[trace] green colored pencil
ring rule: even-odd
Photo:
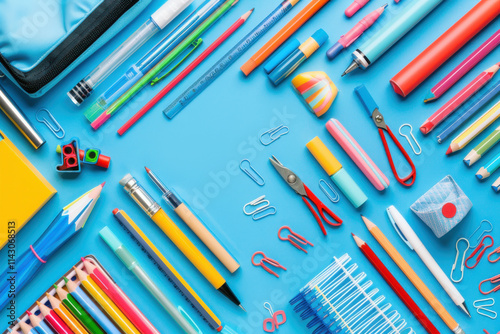
[[[486,138],[472,150],[470,151],[464,159],[464,163],[470,166],[476,162],[487,152],[495,145],[500,141],[500,125]]]
[[[86,329],[92,334],[106,334],[87,312],[84,309],[76,300],[70,293],[54,284],[54,287],[59,298],[62,302],[70,311],[74,315],[77,320],[81,322]]]

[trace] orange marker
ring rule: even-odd
[[[243,73],[248,76],[253,70],[261,64],[294,33],[326,4],[331,0],[310,0],[312,1],[308,4],[289,22],[273,37],[259,50],[240,68]],[[300,0],[292,0],[292,4],[294,5]]]

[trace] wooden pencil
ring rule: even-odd
[[[499,167],[500,169],[500,154],[499,152],[496,156],[483,167],[482,166],[476,174],[476,176],[479,180],[483,180],[487,178],[493,174]]]
[[[473,165],[476,162],[486,153],[500,141],[500,125],[486,138],[472,150],[470,151],[464,159],[464,163],[469,166]]]
[[[62,302],[55,297],[47,293],[45,293],[50,303],[52,308],[56,313],[66,324],[70,328],[74,334],[90,334],[70,312],[62,303]]]
[[[62,319],[60,319],[58,315],[55,313],[56,312],[45,305],[37,301],[36,303],[39,308],[42,315],[46,321],[50,324],[57,334],[74,334],[71,330]]]

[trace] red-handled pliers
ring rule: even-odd
[[[378,129],[392,172],[398,182],[407,187],[411,186],[415,182],[416,176],[416,169],[411,159],[392,131],[386,124],[383,116],[380,112],[378,106],[364,85],[361,85],[355,88],[355,93],[360,99],[364,107],[368,114],[373,120]],[[401,178],[398,174],[386,139],[383,130],[387,131],[387,132],[403,155],[410,166],[412,170],[406,177]]]
[[[324,235],[328,235],[323,224],[323,221],[332,226],[339,226],[342,224],[342,220],[337,216],[322,202],[317,198],[314,194],[301,180],[298,176],[289,169],[283,166],[276,157],[272,156],[270,160],[272,164],[281,176],[287,183],[297,194],[301,195],[303,200],[306,204],[318,223]],[[319,216],[313,207],[313,203],[319,213]],[[336,222],[333,222],[325,216],[328,216]]]

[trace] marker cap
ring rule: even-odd
[[[354,1],[345,11],[345,15],[350,18],[351,17],[358,11],[367,4],[369,0],[354,0]]]
[[[191,4],[195,0],[168,0],[165,4],[161,6],[158,10],[151,15],[151,19],[158,27],[161,30],[180,14],[187,6]]]
[[[300,43],[298,39],[291,39],[270,58],[264,66],[264,71],[268,74],[271,72],[285,59],[294,51],[300,46]]]

